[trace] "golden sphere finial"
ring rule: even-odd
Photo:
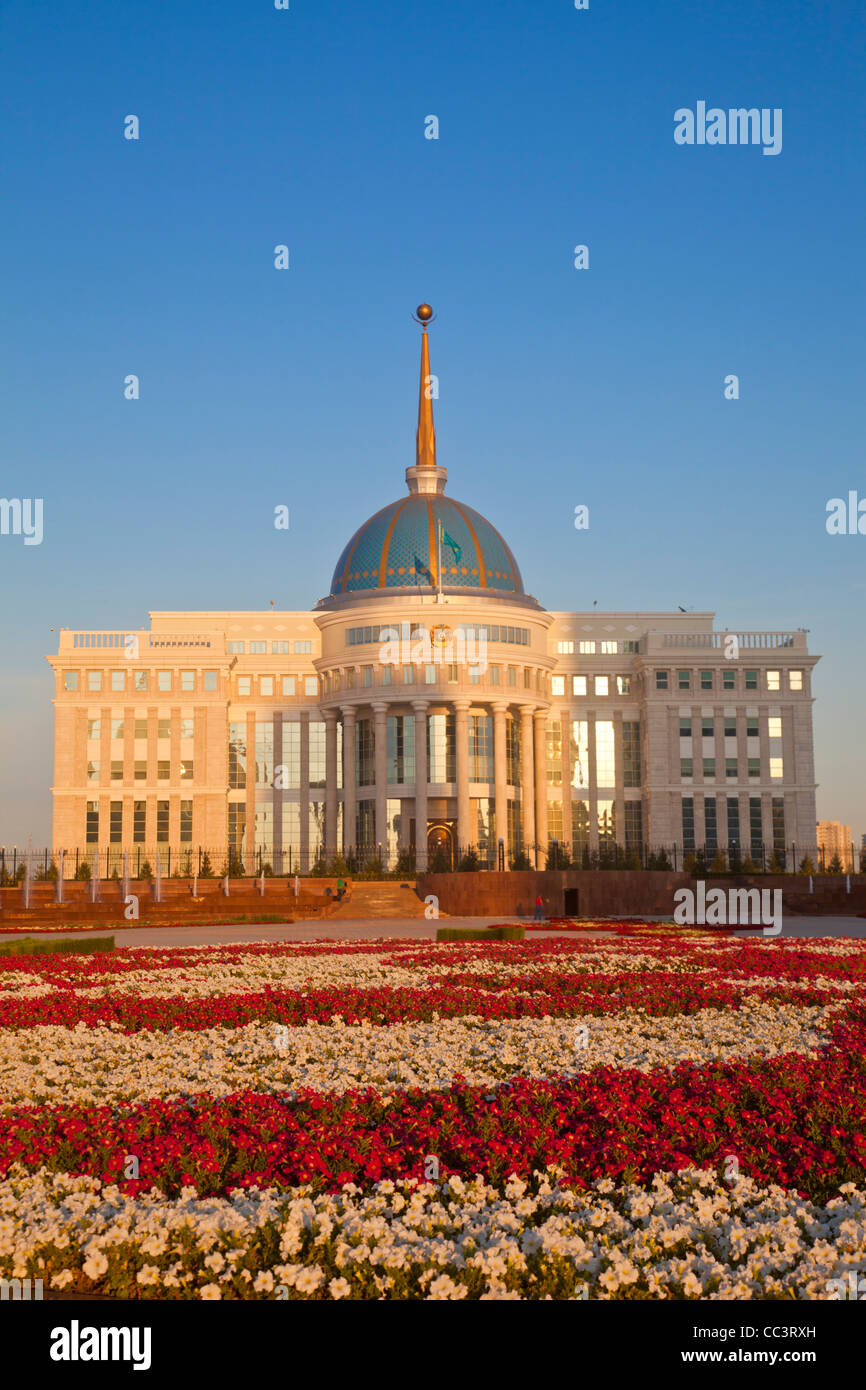
[[[416,317],[418,321],[425,325],[432,319],[434,315],[432,307],[426,303],[421,303],[416,310]]]

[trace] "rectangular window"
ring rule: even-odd
[[[480,684],[481,678],[481,669],[477,666],[469,666],[469,684]]]
[[[100,739],[101,735],[101,721],[99,717],[92,719],[88,719],[88,739]]]
[[[158,780],[170,780],[170,760],[158,760],[157,767],[157,774]]]
[[[749,798],[750,835],[751,855],[759,859],[761,858],[763,847],[762,812],[760,797]]]
[[[433,784],[452,783],[456,781],[456,722],[454,714],[430,714],[427,719],[428,741],[428,782]]]
[[[597,816],[599,847],[601,851],[612,848],[616,842],[616,827],[615,804],[612,800],[599,800],[597,804]]]
[[[414,682],[415,673],[414,666],[410,665],[403,665],[403,684],[413,684]]]
[[[748,738],[757,738],[759,735],[759,731],[758,718],[755,716],[748,716],[746,723],[746,734]]]
[[[546,781],[548,786],[562,787],[562,725],[560,719],[547,719],[545,730],[546,762]],[[557,838],[561,840],[561,833]]]
[[[134,688],[136,692],[147,692],[149,688],[149,671],[136,671],[134,674]]]
[[[214,691],[218,690],[217,671],[204,671],[203,689],[206,691]]]
[[[315,788],[324,788],[326,784],[326,727],[324,721],[312,719],[309,723],[309,786]]]
[[[774,851],[784,859],[786,852],[785,823],[784,799],[773,797],[772,802],[772,818]]]
[[[413,716],[389,716],[387,720],[387,780],[389,784],[415,784],[415,721]]]
[[[312,641],[306,640],[296,640],[294,643],[294,654],[311,654]]]
[[[300,788],[301,746],[301,726],[299,722],[283,722],[282,731],[282,764],[284,771],[281,780],[284,788],[291,790],[296,790]]]
[[[572,787],[579,790],[587,790],[589,786],[589,757],[588,734],[588,720],[573,720],[571,727],[570,761],[572,769]]]
[[[727,738],[736,738],[737,729],[736,728],[736,718],[733,716],[725,716],[724,723],[724,736]]]
[[[525,667],[523,670],[523,685],[525,689],[531,689],[532,685],[532,673],[530,669]]]
[[[608,720],[596,720],[595,725],[596,747],[596,778],[598,787],[608,788],[616,786],[614,729],[613,722]]]
[[[561,655],[574,653],[574,641],[563,640],[565,641],[557,641],[557,653]]]
[[[749,778],[759,779],[760,775],[760,758],[747,758],[747,774]]]
[[[88,761],[87,768],[87,780],[99,782],[100,768],[100,763],[98,759],[94,761]]]
[[[740,826],[739,801],[736,796],[728,796],[727,801],[727,830],[729,853],[733,850],[739,851],[740,845]]]
[[[109,809],[110,816],[109,823],[109,842],[113,844],[118,844],[122,843],[122,801],[111,801]]]
[[[295,676],[284,675],[282,678],[282,692],[283,696],[295,696],[296,692],[296,680]],[[335,684],[335,690],[339,687]]]
[[[630,676],[626,675],[618,675],[616,678],[616,689],[618,694],[622,695],[631,693],[630,680]]]
[[[65,691],[73,692],[78,690],[79,686],[79,671],[65,671],[63,678],[63,687]]]
[[[116,718],[111,720],[111,740],[122,740],[124,737],[124,722],[123,718]]]
[[[234,655],[244,654],[245,649],[245,645],[244,641],[234,640],[226,642],[226,649],[228,654],[236,654]]]
[[[725,774],[727,780],[737,780],[738,774],[738,762],[736,758],[726,758],[725,763]]]
[[[99,806],[97,801],[88,801],[86,804],[86,844],[98,844],[99,838]]]
[[[745,673],[745,688],[748,690],[757,690],[758,686],[758,674],[757,670],[747,670]]]
[[[375,777],[375,750],[374,725],[372,719],[359,719],[356,724],[356,783],[358,787],[370,786],[374,785]]]
[[[181,740],[192,739],[194,735],[194,721],[192,717],[180,718],[180,736]]]
[[[602,640],[600,647],[602,655],[613,655],[617,654],[617,640]]]
[[[498,686],[500,683],[500,668],[498,665],[494,665],[489,668],[489,684]]]
[[[146,835],[146,802],[143,800],[136,800],[133,805],[133,843],[145,843]]]
[[[289,641],[278,640],[280,641],[272,641],[272,654],[289,654]]]
[[[714,721],[712,717],[704,717],[702,720],[702,738],[714,738]]]
[[[586,655],[596,655],[596,644],[595,640],[581,640],[579,643],[579,654]]]
[[[469,782],[493,782],[493,721],[491,716],[469,714],[468,720],[469,764]]]
[[[635,720],[625,720],[623,724],[623,785],[628,788],[635,788],[642,786],[641,768],[640,723]]]
[[[373,684],[373,670],[372,666],[363,666],[363,683],[364,687],[371,687]]]
[[[114,692],[124,692],[126,688],[126,672],[122,671],[111,671],[111,690]]]
[[[636,853],[640,855],[643,845],[642,822],[642,804],[640,800],[627,800],[625,804],[625,846],[627,851]]]
[[[655,674],[656,690],[668,690],[668,676],[669,674],[667,670],[657,670]]]
[[[304,680],[304,692],[307,697],[314,697],[318,695],[318,678],[315,676],[307,676]]]
[[[171,722],[170,718],[159,718],[157,722],[158,739],[170,739],[171,735]]]
[[[250,643],[250,653],[259,655],[267,653],[267,642],[262,640],[252,640]]]
[[[169,838],[169,801],[160,799],[157,803],[157,833],[156,837],[158,843],[167,843]]]
[[[190,759],[183,759],[180,763],[180,776],[181,780],[194,780],[194,762]]]
[[[391,685],[393,682],[393,667],[389,665],[381,667],[381,685]]]
[[[191,692],[195,692],[195,672],[192,670],[182,670],[180,673],[180,685],[181,691]]]
[[[180,843],[192,843],[193,816],[193,804],[192,800],[181,800],[180,805]]]
[[[700,688],[703,690],[713,690],[713,674],[711,670],[710,671],[702,670],[700,673]]]
[[[693,776],[693,758],[681,758],[680,761],[681,772],[680,774],[683,779],[687,778],[691,779]]]
[[[689,690],[691,687],[691,673],[687,670],[678,670],[677,674],[678,684],[678,689],[683,690]]]
[[[718,848],[717,804],[714,798],[707,798],[705,802],[704,812],[705,820],[705,847],[707,851],[714,853]]]
[[[565,677],[554,675],[551,681],[551,690],[552,696],[564,696],[565,692]]]
[[[779,757],[770,757],[769,761],[770,775],[770,780],[782,780],[784,775],[783,764],[783,758]]]
[[[111,781],[123,781],[123,760],[111,760]]]
[[[507,686],[516,686],[516,668],[509,666],[507,669]]]
[[[768,670],[766,674],[767,680],[767,687],[768,691],[780,691],[780,672],[777,670]]]
[[[778,716],[768,716],[768,736],[771,738],[782,738],[782,719]]]
[[[609,693],[609,678],[606,676],[596,676],[594,681],[595,693],[598,696],[607,696]]]
[[[232,855],[239,856],[243,853],[245,839],[246,819],[246,810],[244,802],[230,802],[228,806],[228,830],[229,850]]]
[[[695,848],[694,807],[694,801],[692,797],[682,798],[682,824],[683,846],[684,852],[693,852]]]
[[[146,761],[142,761],[136,760],[134,763],[134,780],[147,780],[147,765]]]
[[[100,692],[102,689],[102,671],[88,671],[88,690],[91,692]]]
[[[681,717],[679,723],[680,738],[692,738],[692,722],[691,718],[687,718]]]
[[[161,670],[157,672],[157,686],[159,691],[164,692],[170,692],[172,688],[172,674],[170,670]]]
[[[146,740],[148,736],[148,722],[146,718],[134,718],[134,737],[137,741],[141,739]]]
[[[274,678],[271,676],[259,676],[259,693],[261,697],[272,697],[274,693]]]
[[[791,670],[789,673],[789,689],[792,691],[802,691],[803,687],[803,674],[802,670]]]
[[[722,684],[724,690],[731,690],[735,689],[735,672],[732,670],[724,670],[722,674]]]
[[[274,728],[272,719],[266,721],[257,721],[255,735],[255,781],[257,786],[262,787],[272,786],[274,779]]]
[[[238,696],[251,696],[251,677],[247,676],[239,676],[237,679],[237,692]]]
[[[704,779],[711,780],[715,779],[715,758],[703,758],[702,762]]]
[[[584,675],[575,675],[572,682],[573,688],[573,695],[578,696],[585,697],[587,693],[587,677]]]
[[[238,721],[229,723],[228,769],[230,789],[239,789],[246,787],[246,721]]]

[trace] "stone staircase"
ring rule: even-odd
[[[328,919],[399,918],[423,918],[425,914],[425,903],[417,894],[414,882],[378,881],[352,881],[348,898],[326,913]]]

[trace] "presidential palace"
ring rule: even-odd
[[[516,559],[505,539],[478,511],[446,494],[446,469],[437,459],[427,327],[433,311],[421,305],[421,373],[415,462],[405,470],[406,492],[361,524],[337,559],[329,594],[310,611],[152,612],[150,627],[135,631],[61,630],[58,652],[48,658],[56,676],[53,846],[118,864],[125,851],[169,871],[202,855],[241,858],[249,873],[269,864],[276,873],[303,872],[342,851],[392,864],[413,848],[419,870],[440,850],[452,859],[474,846],[483,865],[507,864],[520,854],[542,869],[554,840],[579,862],[617,847],[642,859],[659,848],[679,857],[697,848],[788,858],[816,841],[810,652],[804,631],[716,631],[712,612],[551,612],[526,593]]]

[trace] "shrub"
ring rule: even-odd
[[[398,879],[410,878],[414,878],[416,873],[416,863],[415,852],[413,848],[409,848],[400,851],[392,876]]]
[[[142,880],[153,880],[153,871],[149,860],[146,859],[141,866],[139,872],[139,878]]]
[[[214,878],[214,871],[208,853],[205,853],[202,858],[201,866],[198,872],[198,876],[204,878]]]
[[[815,875],[815,869],[811,859],[807,854],[801,861],[797,872],[803,875]]]
[[[81,953],[103,952],[113,950],[115,943],[114,936],[77,939],[43,939],[31,937],[23,937],[8,941],[0,942],[0,956],[12,956],[44,954],[56,954],[76,952]]]
[[[715,875],[727,874],[728,870],[728,866],[724,852],[719,848],[716,852],[709,872]]]
[[[458,864],[458,871],[463,872],[477,872],[480,868],[480,862],[478,854],[474,847],[470,847],[463,855]]]
[[[521,925],[502,925],[479,929],[474,929],[443,927],[437,928],[436,941],[462,941],[513,940],[522,940],[525,935],[525,928]]]
[[[768,862],[768,869],[770,873],[777,874],[781,874],[785,872],[785,864],[779,856],[774,850]]]
[[[565,848],[560,842],[552,843],[547,853],[546,866],[547,870],[566,870],[570,868],[571,864],[570,856]]]
[[[78,866],[73,877],[77,881],[90,881],[91,877],[91,869],[90,864],[86,861],[82,861]]]
[[[444,848],[439,845],[430,859],[428,871],[431,873],[449,873],[453,871],[453,866],[450,854]]]
[[[511,856],[509,863],[510,869],[514,871],[523,871],[532,870],[533,867],[528,856],[524,850],[519,850]]]

